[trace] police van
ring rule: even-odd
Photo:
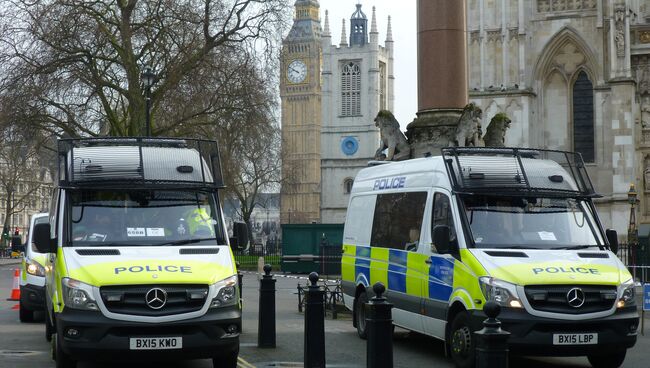
[[[597,196],[588,176],[580,154],[547,150],[504,148],[443,148],[441,156],[416,159],[379,165],[361,170],[354,181],[344,231],[342,266],[342,285],[346,307],[353,311],[353,323],[362,339],[367,335],[364,305],[373,294],[372,285],[381,281],[387,288],[386,296],[393,305],[394,325],[438,338],[446,342],[447,349],[457,367],[473,367],[475,363],[475,344],[473,332],[481,329],[486,316],[483,311],[486,302],[493,301],[502,308],[499,317],[503,329],[511,333],[508,343],[511,353],[529,355],[586,356],[593,367],[619,367],[624,360],[627,349],[635,345],[639,321],[632,276],[615,254],[618,245],[615,231],[603,229],[593,202]]]
[[[31,216],[30,226],[25,247],[21,270],[20,285],[19,318],[21,322],[32,322],[34,318],[34,312],[44,310],[45,300],[45,270],[44,265],[46,261],[46,254],[40,253],[33,244],[33,231],[36,224],[48,222],[48,213],[38,213]]]
[[[75,367],[77,361],[104,358],[133,359],[179,359],[212,358],[214,366],[237,367],[241,325],[241,303],[234,259],[227,234],[218,192],[223,186],[217,143],[212,141],[180,139],[127,138],[94,138],[90,139],[65,139],[58,142],[58,178],[51,199],[48,222],[35,225],[34,236],[37,250],[48,254],[44,267],[46,276],[46,337],[52,341],[53,356],[58,367]],[[248,242],[245,224],[234,229],[239,242]]]

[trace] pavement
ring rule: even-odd
[[[297,312],[297,283],[307,284],[305,275],[276,275],[276,348],[264,349],[257,347],[257,325],[259,285],[257,273],[244,273],[244,296],[243,329],[241,340],[239,367],[245,368],[258,367],[302,367],[304,348],[304,314]],[[49,344],[45,341],[42,315],[37,315],[38,321],[34,323],[19,323],[18,311],[14,309],[17,304],[6,300],[11,290],[14,264],[0,264],[0,362],[0,368],[55,367],[49,356]],[[358,337],[352,323],[350,314],[340,313],[335,321],[329,313],[325,320],[325,346],[327,367],[353,368],[366,366],[366,342]],[[393,342],[394,367],[418,367],[422,366],[453,367],[451,361],[445,357],[443,343],[435,339],[397,328],[394,335]],[[585,357],[571,358],[516,358],[511,361],[510,367],[542,368],[586,368],[590,366]],[[647,336],[639,336],[636,346],[630,350],[623,367],[636,368],[647,368],[650,348],[650,313],[645,317]],[[207,368],[212,366],[210,359],[179,362],[119,362],[120,368],[170,368],[174,367]],[[80,362],[79,368],[116,367],[115,362]]]
[[[21,264],[22,260],[22,258],[0,258],[0,266],[6,265]]]

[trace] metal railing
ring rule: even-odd
[[[640,251],[639,245],[635,244],[631,246],[627,243],[620,243],[617,255],[620,260],[625,264],[635,281],[640,282],[650,282],[650,255],[646,255],[645,253]]]
[[[239,264],[241,269],[253,270],[257,269],[258,261],[260,257],[264,257],[264,263],[271,265],[274,271],[280,271],[280,264],[282,252],[281,246],[281,242],[279,240],[272,242],[268,241],[265,243],[255,243],[250,245],[247,249],[235,250],[234,253],[235,261]]]

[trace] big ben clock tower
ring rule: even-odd
[[[281,192],[281,224],[320,222],[321,172],[321,30],[319,15],[319,4],[317,0],[296,0],[295,5],[295,16],[292,28],[283,42],[281,57],[281,76],[280,89],[282,118],[283,181]]]

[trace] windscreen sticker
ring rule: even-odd
[[[142,227],[137,228],[133,228],[127,227],[127,236],[130,237],[144,237],[145,235],[145,228],[140,228]]]
[[[555,241],[557,240],[553,232],[540,231],[538,234],[541,240],[551,241]]]
[[[164,237],[165,235],[165,233],[164,228],[147,228],[146,231],[147,236],[152,237]]]
[[[105,234],[94,233],[90,235],[87,238],[88,241],[103,241],[106,239],[107,235]]]

